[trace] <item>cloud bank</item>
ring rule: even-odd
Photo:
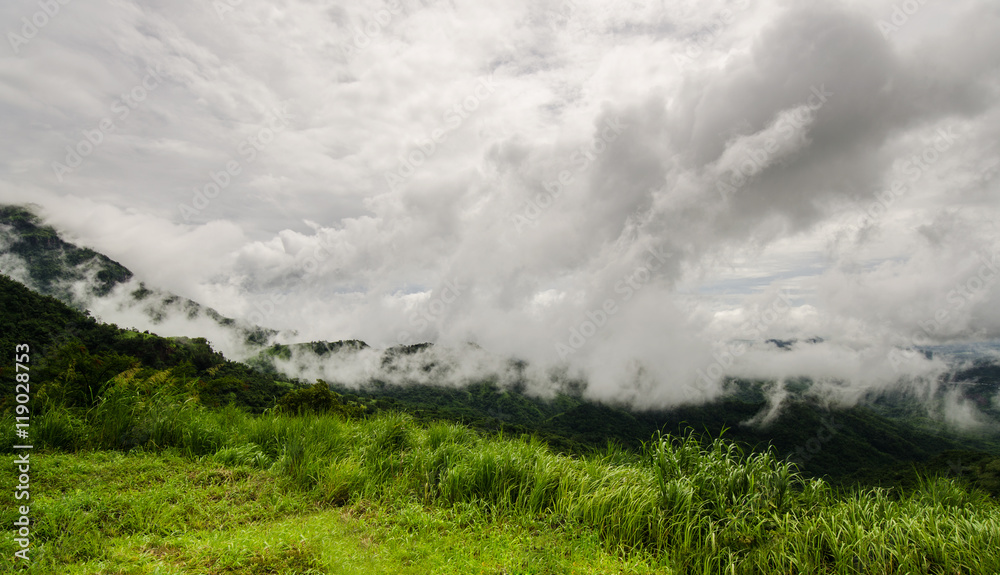
[[[168,6],[120,0],[92,7],[67,3],[29,38],[22,21],[39,9],[31,2],[11,2],[0,8],[0,22],[21,38],[0,61],[0,124],[9,137],[0,143],[0,200],[39,203],[46,218],[75,241],[108,254],[147,281],[236,317],[297,333],[298,340],[361,339],[376,347],[430,341],[459,350],[469,341],[498,354],[586,376],[592,397],[657,407],[716,395],[721,374],[775,378],[807,375],[837,383],[848,398],[901,377],[933,377],[942,366],[909,348],[937,343],[1000,339],[998,201],[1000,197],[1000,7],[991,2],[835,2],[813,5],[770,0],[639,5],[575,0],[485,6],[461,1],[172,3]],[[824,341],[780,351],[740,342],[816,337]]]

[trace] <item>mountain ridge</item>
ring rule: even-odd
[[[125,288],[136,277],[133,272],[120,263],[101,253],[63,240],[54,228],[45,224],[38,215],[27,206],[3,205],[0,209],[0,271],[44,294],[53,296],[79,310],[87,309],[94,299],[108,298],[117,289]],[[117,301],[119,308],[139,309],[155,327],[173,313],[193,320],[203,315],[222,328],[231,330],[249,347],[263,347],[270,343],[279,331],[224,316],[214,309],[187,298],[157,288],[149,289],[142,280]]]

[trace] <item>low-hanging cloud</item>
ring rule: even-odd
[[[45,217],[74,240],[107,253],[150,283],[241,318],[291,333],[286,341],[361,339],[378,349],[433,340],[436,349],[465,350],[470,341],[498,357],[525,360],[543,387],[553,369],[586,379],[591,397],[648,408],[709,399],[722,392],[722,377],[813,377],[838,402],[858,401],[868,389],[935,378],[944,367],[911,349],[934,343],[998,339],[1000,318],[992,275],[998,243],[1000,8],[983,1],[926,4],[886,33],[895,5],[891,1],[808,4],[774,1],[625,6],[582,1],[481,6],[455,2],[368,2],[333,9],[305,1],[280,8],[248,0],[219,15],[195,2],[158,7],[122,2],[53,22],[10,61],[2,105],[4,198],[40,203]],[[162,83],[66,182],[54,181],[48,166],[155,62]],[[180,209],[219,170],[240,158],[239,148],[282,102],[288,108],[288,124],[197,216],[185,218]],[[72,93],[55,89],[45,66],[78,46],[89,75],[74,75]],[[374,350],[343,366],[309,365],[301,373],[353,381],[373,373]],[[450,382],[475,372],[508,374],[506,363],[451,358],[457,368],[434,375]],[[780,349],[760,343],[770,338],[823,341]],[[13,22],[18,6],[0,8]],[[400,178],[402,164],[420,162]]]

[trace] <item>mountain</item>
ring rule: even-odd
[[[200,402],[210,406],[233,404],[256,413],[274,406],[276,400],[299,385],[252,369],[244,364],[231,361],[213,349],[204,338],[175,337],[167,338],[97,321],[87,313],[72,308],[56,298],[38,293],[4,275],[0,276],[0,349],[14,351],[15,345],[28,344],[32,368],[32,381],[39,385],[31,391],[37,397],[47,384],[56,382],[68,391],[72,405],[83,406],[97,402],[107,382],[120,373],[139,368],[150,375],[158,371],[168,371],[191,384]],[[0,366],[0,377],[13,381],[13,367],[7,362]],[[12,407],[13,394],[0,398],[0,412]]]
[[[26,341],[38,348],[40,368],[35,377],[72,383],[74,402],[94,401],[116,369],[166,370],[192,384],[199,402],[211,406],[231,404],[257,413],[275,406],[291,391],[312,389],[306,381],[320,380],[337,393],[335,401],[357,406],[358,412],[405,411],[421,421],[453,420],[487,433],[532,434],[567,453],[583,453],[613,444],[635,451],[657,431],[682,432],[687,428],[727,437],[751,449],[772,445],[780,455],[794,459],[804,473],[848,482],[889,483],[912,479],[912,464],[940,467],[978,465],[983,485],[991,485],[993,471],[985,471],[1000,451],[1000,366],[980,360],[944,377],[930,398],[898,390],[873,393],[854,407],[831,407],[812,393],[809,379],[780,382],[729,380],[723,396],[711,402],[644,411],[627,406],[596,403],[587,399],[585,382],[550,372],[545,389],[528,380],[524,361],[495,357],[474,345],[452,350],[426,343],[378,350],[361,341],[274,343],[275,331],[242,325],[190,300],[144,286],[127,268],[99,253],[67,243],[26,208],[0,207],[0,269],[18,280],[0,276],[2,344],[6,350]],[[244,363],[230,361],[195,333],[169,338],[99,322],[84,310],[86,301],[110,297],[144,310],[154,324],[169,315],[208,316],[261,350]],[[462,361],[489,365],[491,370],[469,371]],[[974,414],[965,428],[953,425],[956,419]],[[785,398],[775,406],[776,390]]]
[[[135,279],[133,272],[118,262],[87,248],[82,248],[62,239],[54,228],[46,225],[27,206],[0,206],[0,272],[46,295],[53,296],[79,310],[90,309],[99,298],[113,302],[118,311],[139,310],[155,327],[169,317],[182,318],[193,321],[203,317],[213,321],[219,328],[232,333],[233,339],[253,348],[263,347],[273,340],[278,331],[229,318],[192,300],[159,289],[147,287],[145,283]]]
[[[86,282],[88,295],[100,297],[108,295],[115,286],[126,282],[133,277],[132,272],[117,262],[90,249],[78,247],[61,239],[52,227],[43,225],[38,217],[26,207],[0,205],[0,249],[3,253],[0,262],[0,271],[46,294],[55,296],[64,301],[75,303],[80,298],[71,288],[73,284]]]

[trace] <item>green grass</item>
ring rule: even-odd
[[[1000,573],[1000,510],[994,500],[947,478],[930,478],[908,493],[880,490],[837,491],[820,480],[806,479],[770,452],[745,454],[724,438],[703,442],[694,435],[654,437],[640,454],[614,448],[586,457],[563,456],[533,437],[485,437],[452,423],[417,424],[410,416],[391,412],[352,421],[332,415],[249,415],[235,409],[211,410],[195,405],[111,394],[88,412],[55,409],[33,420],[33,428],[49,430],[37,436],[32,468],[33,570],[38,573],[562,573],[863,573]],[[15,548],[10,537],[0,542],[2,559],[9,562]],[[13,474],[0,474],[0,490],[13,493]],[[0,511],[0,521],[10,526],[15,518],[12,504]],[[12,421],[0,420],[3,429],[13,429]]]
[[[361,498],[346,506],[327,505],[318,494],[292,488],[277,474],[244,466],[224,467],[208,458],[196,461],[171,453],[86,452],[38,455],[33,470],[35,537],[31,573],[397,573],[557,573],[656,572],[639,556],[626,561],[603,549],[595,532],[527,517],[498,518],[482,505],[462,504],[446,507],[427,507],[416,501],[374,501]],[[0,569],[7,571],[15,548],[7,537],[0,546]]]

